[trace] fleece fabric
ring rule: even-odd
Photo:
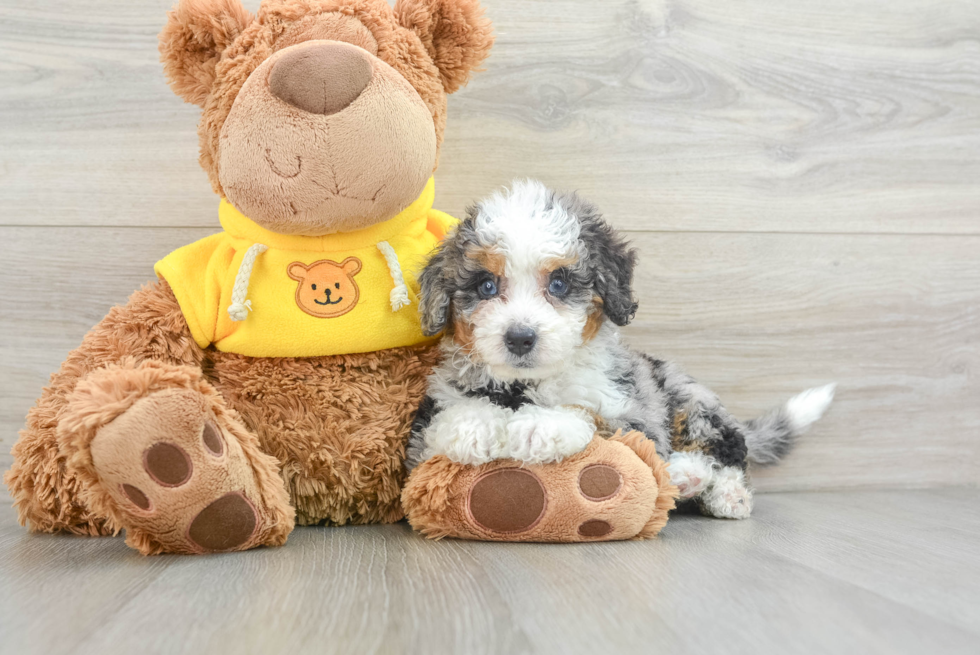
[[[310,357],[362,353],[430,342],[421,332],[417,309],[419,287],[415,277],[424,265],[427,256],[457,220],[432,208],[435,187],[431,177],[418,199],[392,219],[362,230],[319,237],[276,234],[256,224],[223,199],[218,214],[224,231],[174,251],[155,265],[155,273],[170,285],[197,345],[252,357]],[[250,309],[244,321],[233,321],[228,313],[237,276],[246,252],[257,243],[269,248],[256,256],[248,282],[247,298]],[[390,295],[396,284],[392,268],[378,244],[386,241],[396,253],[411,304],[395,311]]]

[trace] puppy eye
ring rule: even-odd
[[[488,299],[497,295],[498,291],[496,283],[490,279],[486,279],[477,287],[478,295],[483,299]]]
[[[556,297],[562,297],[568,293],[569,288],[567,282],[561,278],[555,278],[550,281],[548,289],[550,294]]]
[[[317,286],[316,284],[312,284],[311,287],[312,290],[316,292]]]

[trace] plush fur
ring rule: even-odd
[[[337,29],[337,16],[349,17],[365,28],[376,50],[373,54],[400,75],[417,93],[432,117],[437,147],[441,144],[445,128],[446,96],[463,84],[488,54],[493,42],[490,24],[482,16],[477,3],[469,0],[397,3],[394,10],[383,0],[264,0],[255,18],[229,46],[215,56],[213,83],[203,103],[204,112],[199,127],[202,164],[217,194],[225,195],[218,166],[222,129],[246,80],[272,54],[299,41],[331,37],[346,39],[352,34],[362,34],[345,21],[343,29]],[[199,65],[200,56],[187,60],[180,47],[181,42],[162,41],[161,52],[171,80],[177,93],[198,104],[200,93],[188,94],[183,79],[201,77],[197,69],[209,70],[211,64]],[[183,35],[194,30],[193,13],[171,13],[171,25],[164,34]],[[426,8],[440,11],[439,18],[423,20]],[[450,29],[449,15],[466,22]],[[444,56],[438,61],[432,59],[441,52]],[[209,0],[191,0],[195,5]],[[352,41],[363,48],[364,41]],[[328,28],[318,28],[323,23],[329,24]],[[446,12],[455,5],[459,10]],[[230,4],[237,0],[221,0]]]
[[[413,527],[427,537],[437,539],[447,537],[482,540],[553,542],[580,542],[602,540],[647,539],[656,536],[667,522],[669,511],[674,508],[677,490],[671,483],[666,464],[657,454],[652,443],[637,432],[595,435],[576,453],[566,458],[559,464],[520,464],[512,461],[496,460],[477,466],[464,465],[444,455],[437,455],[418,466],[408,481],[402,496],[407,517]],[[541,496],[541,516],[524,530],[501,532],[480,524],[472,512],[472,496],[475,484],[496,472],[515,469],[528,474],[540,481]],[[593,466],[615,469],[620,478],[619,485],[608,498],[595,499],[584,496],[580,480],[583,471]],[[510,497],[500,509],[503,517],[528,500],[524,497]],[[597,523],[607,528],[602,534],[583,532],[583,527]]]
[[[410,425],[438,352],[430,346],[331,357],[258,359],[200,348],[193,340],[170,286],[159,280],[136,292],[124,306],[113,308],[70,354],[31,411],[13,451],[14,463],[4,477],[23,523],[36,531],[108,536],[126,528],[129,543],[143,553],[231,550],[283,543],[294,522],[301,524],[357,524],[400,520],[404,449]],[[204,108],[200,124],[201,162],[216,191],[223,196],[222,140],[265,138],[290,121],[293,141],[269,142],[269,156],[239,158],[238,172],[251,166],[256,180],[287,159],[294,145],[324,139],[325,131],[346,125],[337,148],[317,151],[317,164],[337,172],[337,179],[357,179],[369,165],[428,134],[433,147],[415,162],[417,188],[391,181],[385,198],[360,199],[338,187],[317,211],[284,219],[261,209],[299,200],[324,181],[310,175],[276,187],[251,219],[286,233],[327,234],[386,219],[415,199],[436,165],[436,149],[444,131],[446,94],[462,83],[486,55],[492,42],[490,27],[473,0],[409,3],[393,11],[384,0],[265,0],[254,17],[235,0],[179,0],[160,36],[160,51],[168,79],[177,95]],[[372,67],[371,90],[319,123],[307,116],[282,116],[269,109],[266,77],[254,80],[255,97],[240,97],[252,74],[280,52],[308,48],[311,41],[353,52]],[[157,484],[153,466],[128,454],[134,445],[153,438],[171,442],[197,472],[172,493]],[[389,93],[392,113],[406,107],[420,108],[408,129],[387,135],[397,141],[389,152],[368,137],[393,116],[379,110]],[[213,529],[235,512],[255,529],[226,544]],[[166,507],[169,528],[140,507]],[[256,98],[251,114],[240,112],[229,126],[234,108]],[[371,142],[375,151],[359,158],[358,145]],[[224,445],[220,455],[207,451],[208,440]],[[363,110],[360,121],[346,118],[347,112]]]
[[[423,326],[431,334],[447,330],[441,344],[443,359],[429,381],[428,396],[414,426],[408,454],[409,468],[437,455],[470,466],[507,458],[531,464],[558,462],[581,451],[598,428],[594,416],[613,429],[641,431],[671,465],[671,474],[683,498],[696,499],[705,514],[742,519],[751,511],[751,495],[745,474],[747,462],[772,463],[785,453],[795,437],[821,416],[832,398],[833,386],[808,391],[763,418],[743,423],[730,416],[715,394],[669,363],[632,350],[622,342],[618,327],[629,323],[637,308],[631,286],[636,254],[591,205],[573,194],[556,193],[535,182],[523,181],[471,208],[466,219],[441,247],[421,275]]]

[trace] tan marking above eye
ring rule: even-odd
[[[500,278],[504,276],[506,265],[506,257],[501,253],[495,250],[485,249],[478,249],[468,253],[468,257],[479,262],[484,269]]]
[[[574,256],[557,257],[549,258],[544,261],[539,269],[539,273],[545,275],[549,275],[553,272],[559,269],[571,266],[578,262],[578,257],[573,255]]]

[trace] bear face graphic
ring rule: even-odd
[[[358,258],[349,257],[339,264],[330,260],[320,260],[308,265],[296,261],[288,266],[287,275],[298,282],[295,298],[297,304],[302,311],[319,318],[331,318],[338,317],[352,310],[358,302],[359,289],[354,277],[361,269],[362,265]]]

